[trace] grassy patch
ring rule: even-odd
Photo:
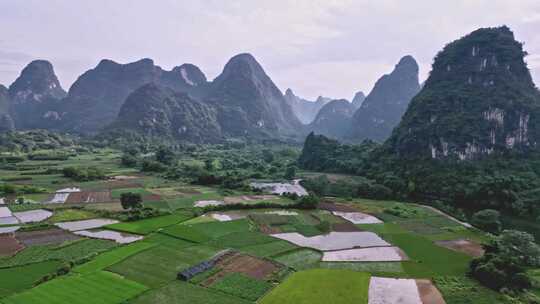
[[[427,278],[439,275],[464,275],[468,270],[468,265],[472,258],[462,253],[457,252],[439,246],[429,239],[422,236],[407,231],[403,229],[396,223],[384,223],[386,224],[364,225],[357,225],[362,229],[376,233],[392,244],[401,248],[408,256],[412,260],[402,262],[402,266],[408,276],[420,278]]]
[[[91,261],[79,266],[75,267],[73,271],[80,273],[88,273],[97,271],[102,270],[129,257],[142,251],[154,246],[156,245],[151,243],[145,242],[137,242],[131,244],[114,249],[103,253],[99,255]]]
[[[228,274],[220,280],[211,285],[210,287],[228,294],[242,298],[252,301],[255,301],[265,294],[272,286],[271,284],[265,281],[253,279],[239,273],[232,273]]]
[[[209,216],[199,216],[194,218],[193,218],[184,222],[180,223],[182,225],[191,225],[203,223],[213,222],[217,222],[217,220]]]
[[[208,241],[211,239],[207,235],[192,226],[184,225],[173,225],[162,230],[161,233],[163,233],[170,236],[197,243],[203,243]]]
[[[219,251],[214,248],[200,245],[182,248],[181,250],[161,245],[160,245],[141,252],[107,268],[109,270],[121,274],[127,278],[153,288],[160,287],[171,281],[176,279],[177,274],[182,270],[209,258]]]
[[[320,252],[310,249],[304,248],[292,251],[279,255],[273,257],[273,259],[296,270],[301,270],[305,269],[310,268],[318,264],[322,257],[322,255]]]
[[[183,197],[171,198],[167,199],[168,205],[172,210],[176,210],[182,208],[192,208],[195,202],[201,200],[222,200],[223,196],[213,191],[209,191],[209,192],[198,194],[188,197]]]
[[[368,289],[370,277],[368,273],[357,272],[348,270],[322,269],[314,269],[293,273],[288,279],[265,296],[259,303],[270,304],[292,303],[303,304],[333,303],[337,304],[346,303],[368,304]]]
[[[159,229],[179,223],[183,221],[187,220],[192,217],[192,213],[183,212],[179,212],[169,215],[162,216],[131,222],[126,222],[114,224],[106,226],[107,228],[119,231],[145,235],[155,231]]]
[[[77,209],[56,209],[52,217],[47,220],[50,222],[54,222],[52,223],[60,222],[80,220],[95,218],[97,217],[95,213],[92,212],[87,210]]]
[[[30,303],[53,304],[61,303],[80,304],[92,303],[109,304],[114,304],[121,303],[141,293],[147,289],[145,286],[125,279],[115,274],[107,272],[96,272],[85,275],[71,275],[63,277],[47,282],[27,291],[11,296],[2,300],[2,304],[26,304]]]
[[[6,267],[22,265],[52,260],[73,261],[93,255],[108,250],[117,246],[118,245],[114,242],[106,240],[92,239],[84,239],[79,241],[75,241],[64,246],[56,246],[52,245],[28,247],[13,257],[0,259],[0,267]]]
[[[298,247],[286,241],[280,241],[276,241],[268,243],[254,245],[242,247],[241,250],[242,251],[255,256],[262,257],[268,257],[280,254],[286,252],[290,251]]]
[[[217,239],[208,242],[211,246],[223,248],[231,248],[240,249],[244,247],[260,245],[275,242],[276,239],[267,235],[258,232],[248,231],[244,231],[240,232],[236,232],[230,233]]]
[[[48,274],[53,273],[59,268],[62,262],[58,261],[47,261],[44,262],[9,268],[4,268],[0,269],[0,282],[1,280],[0,289],[0,298],[31,288],[37,280]]]
[[[13,212],[19,212],[32,210],[41,209],[47,206],[43,204],[35,204],[29,203],[31,204],[12,204],[8,205],[9,209]]]
[[[159,233],[154,233],[156,234],[151,234],[145,237],[145,239],[141,242],[147,242],[155,245],[159,245],[171,248],[176,250],[180,250],[184,248],[189,247],[194,245],[194,243],[189,241],[184,240],[169,236],[165,234]]]
[[[393,275],[402,274],[404,271],[401,262],[322,262],[317,265],[318,268],[335,269],[346,269],[365,272],[380,274],[389,274]]]
[[[153,290],[144,294],[129,302],[132,304],[146,304],[169,303],[209,304],[249,304],[251,302],[225,294],[195,285],[176,280],[161,288]]]
[[[473,280],[463,276],[451,276],[447,277],[435,277],[434,282],[439,290],[442,294],[447,304],[481,304],[504,303],[510,303],[506,297],[496,292],[482,286]]]
[[[250,225],[248,221],[244,219],[239,219],[241,220],[236,220],[224,222],[208,222],[206,223],[193,225],[192,227],[203,233],[211,238],[218,238],[234,232],[244,232],[250,230]]]

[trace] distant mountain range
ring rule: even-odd
[[[399,62],[391,73],[383,76],[377,81],[374,87],[367,97],[361,92],[356,93],[352,103],[340,101],[327,103],[319,112],[314,122],[307,126],[308,131],[349,142],[360,142],[366,139],[382,142],[391,134],[393,128],[398,124],[410,101],[420,89],[418,78],[418,65],[412,56],[404,56]]]
[[[201,142],[212,142],[229,137],[274,138],[301,138],[304,128],[284,96],[256,60],[249,54],[241,54],[232,58],[218,77],[210,82],[197,66],[190,64],[184,64],[166,72],[149,59],[143,59],[133,63],[121,64],[108,60],[103,60],[94,68],[81,75],[66,93],[61,87],[50,63],[43,60],[32,61],[22,72],[20,76],[8,89],[0,87],[0,130],[40,128],[85,134],[95,134],[102,131],[110,132],[113,127],[158,136],[165,135],[176,139]],[[156,113],[161,111],[167,114],[168,121],[158,121],[154,124],[149,122],[159,119]],[[182,120],[187,125],[176,125]],[[171,129],[165,132],[166,125]]]
[[[403,56],[390,73],[382,76],[367,96],[362,92],[356,93],[351,102],[323,97],[310,101],[297,96],[289,88],[283,94],[252,55],[240,54],[231,58],[222,71],[212,82],[196,65],[184,64],[167,71],[154,64],[150,58],[126,64],[103,60],[94,68],[81,75],[66,93],[61,86],[50,62],[43,60],[32,61],[9,88],[0,85],[0,131],[19,129],[45,129],[84,134],[118,134],[130,132],[145,136],[169,138],[173,140],[196,142],[219,142],[228,138],[271,139],[300,141],[310,132],[349,142],[360,142],[366,139],[382,142],[390,137],[385,147],[403,155],[425,155],[435,158],[456,157],[462,159],[470,159],[497,151],[526,150],[536,147],[540,133],[540,98],[523,58],[525,52],[507,27],[480,29],[448,45],[436,56],[430,76],[421,88],[418,78],[418,65],[412,56]]]
[[[315,118],[323,106],[332,100],[331,98],[320,96],[314,101],[307,100],[300,97],[296,96],[290,88],[286,90],[284,97],[291,106],[295,114],[298,118],[303,124],[310,124]]]

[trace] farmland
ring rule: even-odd
[[[510,303],[514,300],[487,289],[466,276],[471,259],[482,254],[480,244],[489,238],[482,231],[466,226],[422,205],[391,201],[327,197],[316,207],[304,207],[301,198],[269,194],[246,187],[227,188],[222,185],[201,185],[186,176],[173,179],[161,174],[121,165],[121,152],[111,149],[97,149],[90,152],[80,153],[63,161],[26,160],[15,165],[36,168],[36,174],[22,175],[26,171],[0,169],[0,178],[21,191],[16,194],[0,194],[7,203],[1,217],[7,222],[0,234],[0,303],[104,303],[108,304],[183,303],[267,304],[278,303],[376,303],[392,301],[391,294],[382,287],[389,284],[417,299],[424,295],[419,291],[431,288],[443,296],[448,304],[468,303],[467,296],[479,303]],[[41,168],[62,168],[74,166],[100,168],[107,177],[95,180],[75,181],[53,170],[46,174]],[[120,199],[125,192],[141,197],[139,209],[124,209]],[[28,218],[34,215],[35,221],[22,221],[16,216],[29,209],[37,212],[22,214]],[[204,163],[188,157],[178,161],[184,164]],[[27,193],[20,192],[30,185],[37,188]]]

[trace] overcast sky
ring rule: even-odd
[[[229,58],[238,53],[251,52],[282,91],[289,87],[298,95],[310,98],[320,95],[351,99],[355,91],[362,90],[367,94],[381,74],[388,73],[403,55],[410,54],[420,62],[422,80],[426,77],[434,56],[445,44],[462,36],[479,27],[507,25],[513,30],[518,40],[525,42],[525,48],[530,54],[527,59],[536,83],[540,85],[540,0],[324,0],[205,0],[161,0],[157,1],[115,0],[0,0],[0,84],[11,84],[26,64],[33,59],[46,59],[52,62],[64,88],[68,89],[80,74],[93,67],[104,57],[123,63],[147,57],[166,69],[188,62],[198,65],[210,80],[218,75]]]

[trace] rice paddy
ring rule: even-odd
[[[480,233],[428,208],[412,204],[406,218],[383,213],[388,208],[406,208],[404,203],[372,200],[326,201],[316,210],[291,209],[294,199],[276,195],[283,189],[299,189],[296,183],[276,183],[262,187],[276,194],[240,190],[226,191],[218,187],[198,186],[120,167],[118,152],[82,155],[79,159],[57,164],[64,166],[79,162],[109,168],[109,178],[96,181],[74,182],[59,175],[33,176],[32,182],[44,188],[47,192],[31,195],[33,203],[15,204],[10,201],[0,207],[0,304],[36,303],[67,303],[142,304],[181,303],[192,304],[355,303],[430,303],[439,304],[442,297],[451,304],[461,287],[470,292],[489,297],[491,303],[499,303],[483,287],[475,285],[465,276],[471,257],[480,255],[479,245],[485,237]],[[144,207],[160,209],[156,216],[139,220],[129,219],[119,200],[120,195],[127,192],[142,194]],[[178,273],[201,267],[192,279],[180,282]],[[259,209],[261,203],[277,204],[279,208]],[[203,208],[213,206],[219,209],[205,213]]]

